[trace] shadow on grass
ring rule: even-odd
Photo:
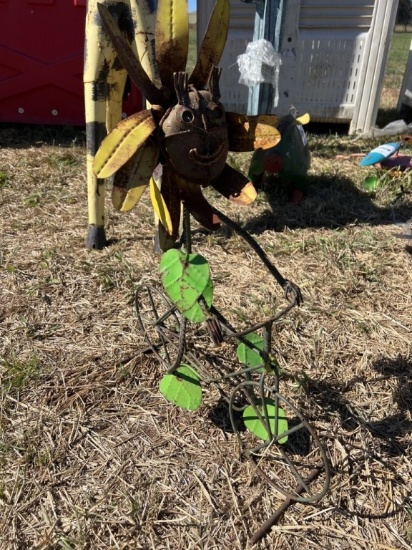
[[[281,232],[286,228],[292,229],[307,228],[339,228],[354,224],[387,225],[405,222],[412,217],[412,204],[404,202],[401,197],[385,208],[375,204],[371,195],[359,189],[351,179],[345,177],[317,176],[308,176],[307,181],[307,191],[303,200],[297,204],[290,202],[287,188],[279,181],[268,182],[262,192],[270,209],[258,216],[247,221],[244,228],[252,234],[259,234],[269,230]]]
[[[320,381],[309,379],[306,389],[308,394],[326,411],[339,414],[342,428],[350,433],[360,427],[364,429],[381,441],[381,450],[390,456],[405,455],[408,451],[398,440],[412,431],[412,422],[409,418],[409,414],[412,410],[412,361],[400,356],[396,360],[382,358],[375,362],[371,367],[381,375],[374,380],[367,380],[360,376],[356,377],[344,384],[338,384],[334,382]],[[386,380],[395,376],[398,380],[398,386],[391,399],[397,403],[399,412],[377,421],[370,421],[362,411],[358,411],[353,403],[345,395],[358,383],[371,383]]]
[[[75,144],[85,146],[86,142],[86,135],[84,127],[52,125],[18,124],[10,123],[0,123],[0,148],[24,149],[44,145],[66,147],[71,147]]]
[[[373,450],[367,451],[338,437],[341,447],[345,450],[348,472],[348,483],[351,487],[351,495],[350,499],[341,498],[338,505],[334,508],[335,512],[347,517],[371,520],[393,518],[410,506],[410,501],[412,494],[408,483],[397,470],[390,460],[384,458]],[[391,493],[396,489],[402,494],[395,497],[382,487],[390,481]],[[372,472],[367,464],[369,462],[379,464],[379,470]],[[365,491],[372,492],[373,496],[365,499]],[[381,510],[371,510],[372,506],[378,508],[382,506]],[[363,451],[365,455],[358,455]]]
[[[402,413],[412,412],[412,359],[407,359],[399,355],[396,359],[381,358],[372,365],[373,369],[379,373],[383,379],[397,378],[397,388],[393,394],[392,399],[398,406]]]
[[[306,388],[307,392],[324,411],[326,416],[339,415],[342,428],[349,434],[333,434],[326,437],[332,440],[338,440],[341,448],[346,452],[342,463],[334,463],[334,474],[347,475],[349,484],[353,487],[353,501],[342,500],[335,510],[343,515],[373,520],[393,517],[405,508],[411,497],[411,489],[408,483],[390,460],[398,456],[408,456],[410,449],[403,446],[398,440],[412,431],[412,422],[409,418],[409,414],[412,409],[412,363],[410,359],[400,356],[395,359],[381,358],[371,366],[379,375],[374,381],[358,375],[344,384],[309,379]],[[398,379],[398,386],[391,398],[397,403],[399,412],[373,422],[367,418],[367,414],[345,395],[359,383],[373,383],[395,377]],[[365,501],[365,510],[362,503],[353,510],[353,502],[357,500],[356,495],[360,494],[360,503],[366,487],[375,492],[376,503]],[[389,480],[393,489],[397,488],[402,496],[391,498],[391,509],[387,512],[388,496],[384,494],[382,489]],[[365,441],[362,445],[354,443],[352,435],[360,430]],[[374,506],[379,507],[378,501],[381,497],[385,502],[381,510],[369,511]],[[367,432],[374,438],[367,443],[365,437]],[[380,465],[371,469],[373,463]],[[347,470],[347,474],[343,474],[341,470]]]

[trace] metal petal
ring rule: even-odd
[[[158,105],[166,105],[167,101],[162,93],[153,83],[143,68],[139,60],[134,53],[129,43],[122,33],[109,11],[102,3],[98,3],[98,10],[103,22],[104,27],[112,42],[118,56],[122,64],[128,73],[134,83],[151,104]]]
[[[296,118],[296,120],[299,124],[304,125],[308,124],[310,121],[310,115],[307,113],[304,114]]]
[[[135,41],[138,57],[143,68],[153,83],[159,80],[157,65],[155,57],[155,46],[154,48],[155,39],[156,5],[152,0],[139,0],[135,2],[132,8],[133,18],[135,25]]]
[[[180,177],[176,177],[176,181],[180,192],[180,197],[184,205],[189,211],[192,216],[202,225],[206,228],[213,231],[220,227],[220,222],[210,205],[205,198],[202,193],[201,187],[198,184],[192,183]]]
[[[190,82],[198,89],[204,88],[208,80],[211,71],[214,65],[218,65],[226,43],[229,25],[230,9],[230,5],[229,0],[217,0],[210,18],[200,49],[197,61],[194,69],[190,78]]]
[[[243,152],[252,151],[258,148],[267,149],[273,147],[279,143],[281,135],[276,126],[279,122],[278,116],[272,115],[255,115],[251,116],[236,113],[226,112],[226,119],[228,128],[229,140],[229,150],[235,152]]]
[[[112,202],[115,209],[124,212],[131,210],[139,201],[149,182],[158,160],[159,152],[158,148],[150,138],[149,138],[128,161],[115,174],[112,191]]]
[[[153,208],[157,217],[170,236],[173,231],[172,223],[171,218],[168,207],[161,192],[153,178],[151,178],[150,183],[150,196]]]
[[[112,189],[112,203],[115,209],[122,212],[127,212],[131,210],[140,200],[144,192],[148,186],[150,180],[146,183],[128,190],[114,186]]]
[[[253,183],[249,181],[247,177],[227,164],[220,176],[211,182],[211,186],[229,200],[240,205],[249,205],[255,200],[257,193]]]
[[[155,45],[156,56],[161,82],[172,91],[174,90],[173,79],[173,72],[185,71],[186,67],[188,51],[189,31],[187,4],[187,0],[159,0],[157,10]]]
[[[157,127],[150,110],[146,110],[137,113],[121,121],[105,138],[95,156],[93,169],[96,175],[100,178],[106,178],[111,176],[122,166],[126,163],[153,132]]]
[[[174,247],[174,246],[179,234],[181,211],[181,206],[179,190],[176,182],[174,172],[169,165],[164,165],[161,181],[161,193],[169,211],[172,225],[172,233],[169,234],[163,224],[159,222],[155,239],[155,249],[157,252],[164,251]]]

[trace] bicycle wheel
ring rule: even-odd
[[[234,411],[244,410],[243,418],[247,428],[247,421],[251,422],[252,430],[243,432],[241,437],[237,425],[232,421],[233,428],[242,444],[243,455],[254,463],[256,474],[270,485],[279,493],[293,501],[306,503],[319,501],[328,491],[330,481],[329,464],[325,451],[314,429],[299,410],[287,399],[260,381],[250,381],[240,383],[231,393],[230,405]],[[257,432],[265,438],[263,443],[257,444],[256,437]],[[239,407],[239,403],[245,404]]]
[[[148,345],[157,358],[169,373],[176,369],[181,364],[185,349],[185,334],[186,320],[178,311],[174,305],[170,301],[158,288],[148,285],[140,285],[136,291],[135,302],[138,324]]]

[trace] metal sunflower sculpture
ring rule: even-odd
[[[227,164],[228,151],[243,152],[274,147],[280,140],[280,134],[276,127],[278,120],[274,115],[249,116],[226,112],[220,101],[219,82],[221,71],[217,68],[226,40],[229,23],[230,0],[217,0],[202,43],[194,70],[190,76],[186,71],[189,38],[187,0],[159,0],[156,14],[154,74],[158,74],[159,80],[150,78],[143,67],[144,60],[134,53],[127,37],[122,31],[108,8],[99,2],[98,9],[104,27],[110,38],[120,62],[127,71],[131,79],[148,101],[150,107],[119,122],[103,141],[95,157],[93,168],[97,177],[102,179],[114,176],[112,198],[114,207],[123,212],[130,210],[138,203],[147,186],[158,218],[157,246],[163,252],[173,247],[178,237],[182,204],[199,223],[211,231],[219,228],[219,219],[214,209],[203,196],[202,187],[211,186],[228,199],[242,205],[249,205],[256,198],[256,190],[247,177]],[[162,167],[161,185],[152,174],[160,163]]]
[[[132,50],[133,42],[152,35],[145,29],[130,35],[114,0],[107,0],[107,5],[96,4],[101,20],[93,24],[106,30],[120,63],[111,56],[112,68],[122,66],[151,106],[119,122],[101,143],[93,162],[94,175],[100,180],[113,176],[112,202],[119,211],[128,211],[136,205],[147,187],[158,219],[157,248],[163,252],[159,263],[163,290],[149,284],[140,284],[136,291],[135,302],[138,325],[149,348],[166,370],[158,389],[168,401],[184,409],[197,410],[202,402],[202,384],[218,384],[221,398],[228,408],[232,429],[238,436],[243,456],[253,461],[256,472],[287,499],[286,508],[292,502],[312,502],[320,499],[328,489],[329,481],[327,458],[316,434],[296,407],[279,393],[280,370],[272,350],[272,326],[303,300],[299,288],[281,275],[252,236],[208,202],[203,195],[202,188],[210,185],[228,199],[242,205],[249,205],[257,197],[252,181],[226,163],[229,151],[241,152],[273,148],[280,140],[277,116],[249,116],[226,112],[220,101],[218,64],[226,41],[229,19],[229,0],[217,0],[191,76],[186,71],[188,51],[188,23],[187,0],[158,0],[153,44],[148,37],[148,48]],[[214,305],[214,293],[210,267],[206,259],[191,250],[190,215],[208,229],[216,230],[221,222],[239,234],[255,252],[271,275],[284,290],[287,305],[264,321],[238,331]],[[207,360],[198,349],[190,350],[186,343],[186,323],[205,324],[214,345],[229,339],[236,343],[237,366]],[[311,437],[312,445],[310,456],[318,465],[309,472],[306,457],[302,465],[291,436],[300,430]],[[242,440],[235,416],[240,414],[252,438],[264,441],[248,449],[249,439]],[[119,96],[119,80],[107,78],[106,97],[113,91]],[[96,74],[105,74],[110,66],[101,58]],[[182,209],[184,213],[181,246],[175,247],[179,234]],[[309,485],[317,476],[323,477],[311,491]],[[267,528],[266,523],[254,538],[260,538]],[[147,0],[138,0],[132,6],[142,7]],[[90,87],[93,92],[100,80],[93,80]],[[289,426],[288,417],[299,422]],[[266,472],[272,470],[275,463],[272,479]],[[161,165],[161,177],[156,173]]]

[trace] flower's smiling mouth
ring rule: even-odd
[[[213,163],[220,159],[222,156],[226,154],[226,145],[224,141],[216,149],[215,153],[209,154],[202,154],[197,152],[199,151],[195,148],[190,150],[189,153],[190,158],[196,163],[203,166],[209,166]]]

